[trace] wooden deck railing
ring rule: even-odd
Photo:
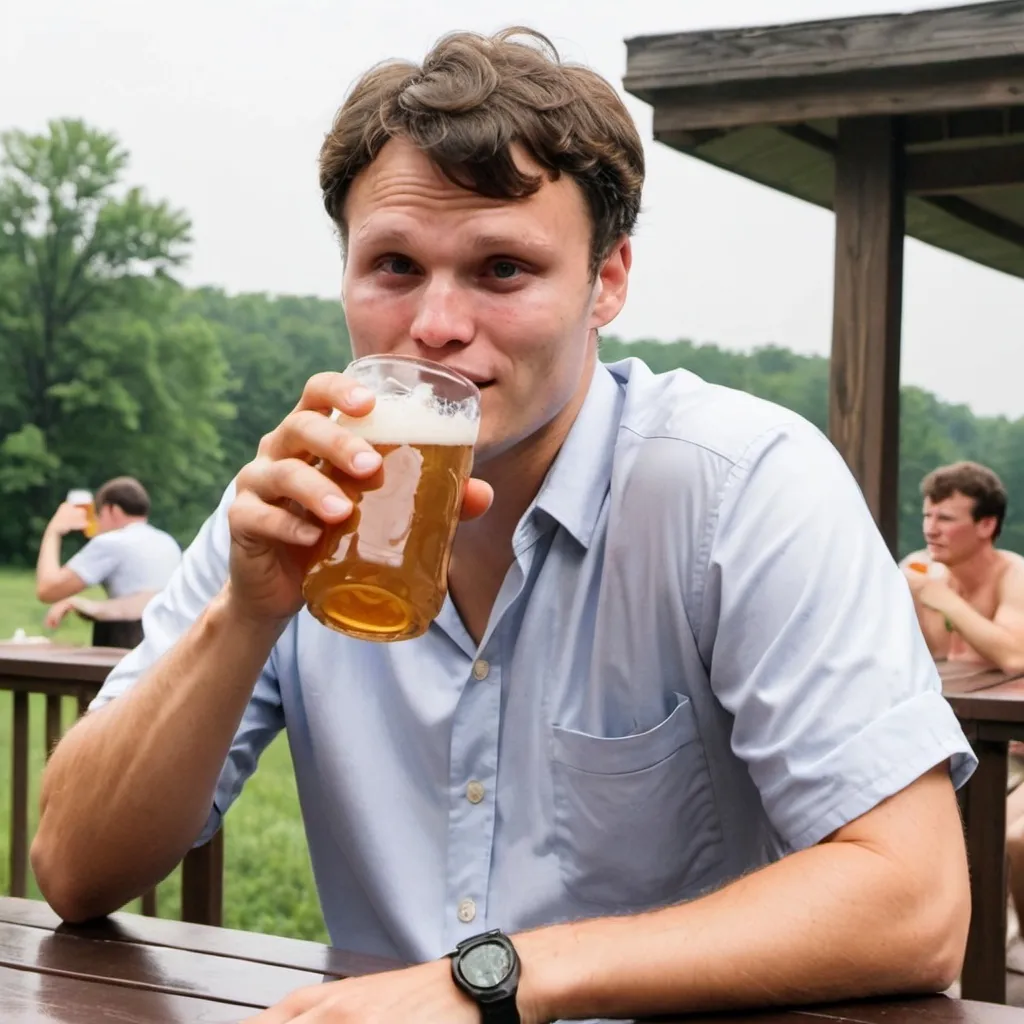
[[[26,896],[28,883],[30,756],[30,696],[35,693],[45,697],[44,740],[47,759],[62,735],[62,701],[67,698],[75,699],[78,717],[84,714],[107,674],[126,651],[100,648],[70,648],[0,645],[0,691],[12,692],[11,751],[11,802],[8,895]],[[181,897],[181,919],[193,923],[217,925],[222,924],[223,890],[223,828],[210,843],[191,851],[182,862]],[[155,889],[142,898],[143,913],[153,917],[158,913]]]

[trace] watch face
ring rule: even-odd
[[[485,989],[495,987],[506,979],[512,969],[512,955],[502,944],[489,942],[475,947],[464,954],[460,961],[461,973],[468,983],[477,988]]]

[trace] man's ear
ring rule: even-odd
[[[591,328],[599,329],[607,325],[621,312],[626,300],[628,289],[628,280],[632,262],[631,241],[624,235],[615,245],[600,267],[595,284],[596,295],[590,323]]]

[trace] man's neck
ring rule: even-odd
[[[586,398],[597,362],[595,354],[591,359],[578,389],[566,406],[547,424],[531,436],[500,455],[474,468],[474,475],[490,484],[494,491],[494,501],[487,513],[478,520],[460,525],[456,539],[452,560],[471,561],[501,552],[511,558],[511,544],[516,527],[538,493],[544,480],[568,435]]]
[[[964,561],[949,567],[950,574],[963,591],[970,593],[987,583],[1000,567],[1002,559],[999,551],[992,545],[988,545]]]
[[[130,517],[128,516],[119,517],[111,529],[114,530],[121,530],[133,525],[147,522],[147,517],[143,516]]]

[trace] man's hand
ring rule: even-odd
[[[366,416],[374,407],[375,395],[349,377],[335,371],[316,374],[307,383],[299,403],[283,422],[261,441],[256,458],[240,471],[236,484],[237,493],[228,515],[231,538],[230,571],[232,606],[255,622],[282,623],[302,607],[301,585],[310,556],[309,550],[321,536],[323,524],[334,526],[349,518],[353,505],[340,486],[314,466],[323,459],[357,481],[367,479],[379,470],[382,461],[370,444],[324,414],[339,408],[352,417]],[[479,480],[470,480],[465,491],[462,518],[478,517],[489,507],[493,493],[489,485]]]
[[[46,614],[44,622],[46,627],[50,629],[54,629],[58,628],[68,612],[74,609],[75,605],[75,598],[66,598],[51,605]]]
[[[280,1003],[250,1020],[249,1024],[385,1024],[480,1024],[480,1010],[452,981],[450,962],[444,959],[397,971],[344,980],[298,990]]]
[[[905,567],[903,572],[913,596],[924,606],[936,611],[942,610],[934,605],[940,601],[951,592],[946,580],[942,577],[937,577]]]
[[[70,532],[85,530],[87,523],[87,514],[84,508],[65,502],[58,507],[48,524],[47,531],[62,537]]]

